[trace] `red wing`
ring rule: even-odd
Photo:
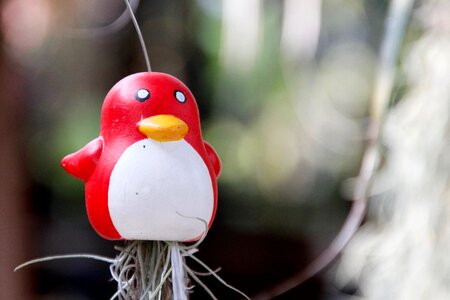
[[[64,169],[70,174],[84,181],[88,180],[94,171],[97,165],[99,159],[103,150],[103,141],[102,137],[98,137],[90,142],[81,149],[74,153],[70,154],[63,158],[61,164]]]
[[[217,178],[219,177],[221,170],[221,163],[217,153],[216,152],[210,144],[206,142],[204,142],[205,147],[208,157],[212,164]]]

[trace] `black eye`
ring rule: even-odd
[[[140,102],[143,102],[150,98],[150,92],[146,89],[140,89],[136,92],[135,97],[135,99]]]
[[[178,90],[175,90],[174,95],[178,102],[179,101],[181,103],[185,103],[186,101],[186,97],[184,93]]]

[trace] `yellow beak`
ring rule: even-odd
[[[174,116],[170,115],[157,115],[141,120],[138,124],[139,130],[141,133],[154,140],[161,142],[175,141],[183,139],[189,130],[189,126],[182,120]]]

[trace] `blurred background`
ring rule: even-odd
[[[200,110],[204,138],[218,150],[223,166],[219,187],[219,205],[216,220],[197,256],[212,268],[221,267],[220,275],[230,284],[252,295],[268,288],[302,269],[324,249],[338,232],[349,210],[354,178],[358,174],[366,139],[366,130],[379,48],[389,1],[294,0],[152,1],[140,1],[136,14],[145,38],[153,71],[171,73],[186,83],[196,97]],[[13,273],[13,268],[28,259],[56,254],[87,253],[115,256],[114,242],[103,240],[91,229],[85,212],[83,183],[67,175],[60,166],[61,157],[77,150],[98,135],[101,104],[107,92],[117,81],[131,73],[145,71],[145,64],[135,31],[125,12],[123,0],[1,0],[0,101],[0,235],[0,299],[108,299],[116,291],[106,264],[89,260],[64,260],[39,264]],[[450,42],[450,4],[445,0],[416,1],[400,52],[391,104],[383,134],[381,170],[375,179],[368,215],[364,225],[339,262],[278,299],[450,299],[450,247],[449,158]],[[210,277],[204,280],[220,299],[239,299],[235,294]],[[191,299],[208,299],[197,285]]]

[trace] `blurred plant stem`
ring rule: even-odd
[[[450,46],[448,18],[450,7],[448,1],[423,1],[423,5],[416,15],[422,18],[425,30],[421,38],[413,44],[407,56],[403,58],[409,85],[407,92],[397,106],[388,113],[382,133],[384,141],[388,148],[383,168],[374,182],[374,193],[378,186],[388,186],[371,198],[370,217],[365,225],[348,247],[339,270],[340,285],[344,286],[351,282],[358,285],[364,299],[449,299],[447,271],[450,264],[446,252],[450,241],[448,215],[449,172],[448,163],[450,76]]]
[[[355,233],[363,220],[366,208],[366,203],[371,181],[378,167],[379,155],[378,145],[379,143],[379,136],[382,126],[383,118],[388,106],[392,91],[396,70],[396,63],[398,56],[400,46],[403,40],[406,25],[409,18],[411,9],[414,2],[413,0],[392,0],[390,4],[386,20],[385,31],[381,46],[373,96],[372,97],[369,124],[367,135],[368,140],[363,156],[360,170],[354,192],[352,207],[341,230],[328,248],[322,254],[303,270],[293,276],[270,289],[259,294],[253,298],[258,300],[271,299],[284,293],[299,285],[312,277],[329,265],[337,256],[347,244]]]
[[[415,0],[392,0],[390,4],[386,21],[385,32],[381,46],[377,71],[371,105],[368,131],[367,132],[368,142],[363,157],[361,167],[353,197],[354,201],[366,201],[367,195],[370,188],[370,182],[378,166],[379,156],[378,145],[384,117],[391,99],[392,91],[396,72],[396,68],[399,50],[414,1]]]

